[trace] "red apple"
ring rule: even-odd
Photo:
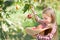
[[[27,18],[31,19],[33,17],[31,16],[33,15],[29,14],[28,13]]]

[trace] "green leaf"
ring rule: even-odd
[[[30,5],[31,4],[25,4],[24,9],[23,8],[24,13],[29,9]]]
[[[5,1],[4,4],[6,6],[11,6],[13,3],[13,1]]]

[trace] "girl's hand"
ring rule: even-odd
[[[34,15],[37,14],[33,6],[32,5],[31,9]]]
[[[35,7],[31,6],[31,10],[34,10],[34,8]]]

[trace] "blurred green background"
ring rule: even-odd
[[[31,10],[31,6],[34,6],[35,7],[35,11],[36,11],[38,16],[41,18],[42,16],[42,10],[46,7],[51,7],[55,10],[56,14],[56,18],[58,27],[58,35],[60,38],[60,32],[59,34],[60,30],[60,17],[59,19],[60,15],[60,0],[0,0],[0,40],[37,40],[35,39],[29,35],[27,34],[26,33],[24,29],[27,27],[31,27],[39,25],[38,24],[35,20],[33,16],[32,17],[30,20],[27,16],[28,14],[32,14]],[[59,38],[59,40],[60,40],[60,39]]]

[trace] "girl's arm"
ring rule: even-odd
[[[50,40],[52,39],[47,36],[42,36],[38,34],[37,36],[37,40]]]
[[[39,23],[44,23],[44,21],[37,16],[35,10],[34,12],[34,8],[32,8],[32,11],[36,21]]]
[[[51,38],[52,38],[56,32],[57,30],[57,26],[55,24],[52,26],[52,30],[50,34],[47,35]]]
[[[56,33],[57,29],[57,25],[53,25],[51,33],[53,35]]]

